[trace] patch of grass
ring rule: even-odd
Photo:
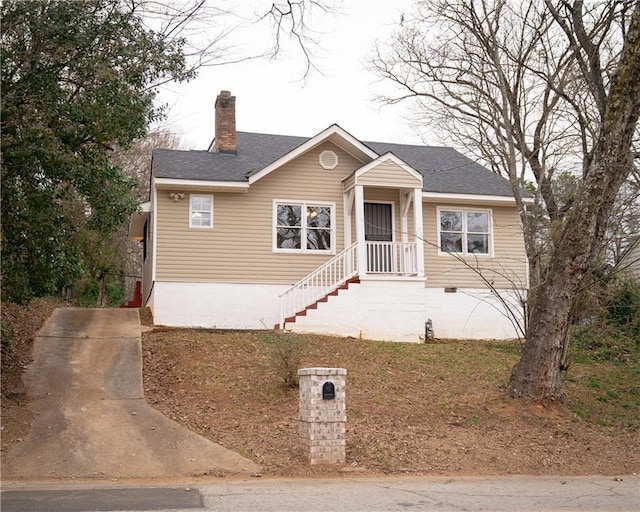
[[[624,282],[609,301],[607,305],[608,310],[599,319],[572,327],[570,346],[570,368],[565,383],[569,406],[582,418],[593,424],[610,427],[640,428],[640,319],[637,313],[637,307],[640,303],[639,289],[637,285]]]
[[[492,350],[502,353],[515,356],[520,356],[522,352],[523,346],[522,342],[515,340],[508,341],[495,341],[487,342],[487,347]]]
[[[620,394],[615,390],[608,390],[607,393],[607,397],[616,400],[620,398]]]
[[[601,388],[601,382],[596,378],[592,376],[590,376],[587,380],[586,385],[591,388],[597,389]]]
[[[564,381],[569,407],[585,420],[593,424],[627,428],[640,428],[640,369],[632,364],[592,362],[575,364],[571,371],[572,379]]]
[[[633,295],[634,303],[630,305],[625,303],[624,299],[628,297],[620,292],[624,297],[618,297],[620,301],[611,303],[609,307],[610,313],[590,322],[573,326],[571,331],[570,348],[570,360],[577,363],[595,362],[599,361],[615,363],[631,363],[640,364],[640,299]],[[640,288],[636,289],[640,295]]]

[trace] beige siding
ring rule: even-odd
[[[455,205],[424,203],[425,271],[427,278],[426,287],[458,287],[462,288],[487,287],[484,282],[470,266],[478,270],[499,289],[526,288],[527,264],[526,255],[519,216],[515,207],[504,207],[478,208],[492,210],[494,257],[474,256],[463,257],[464,263],[449,254],[438,254],[437,215],[437,207],[447,206],[461,208],[474,209],[474,207]]]
[[[420,179],[412,175],[396,163],[391,161],[384,161],[357,178],[357,184],[368,186],[386,186],[402,188],[412,188],[421,187],[422,183]]]
[[[338,253],[344,248],[344,222],[343,179],[362,166],[360,162],[328,141],[254,183],[248,193],[214,192],[213,229],[189,228],[189,194],[177,202],[168,199],[170,190],[158,190],[157,202],[156,280],[270,283],[293,283],[318,267],[333,255],[273,252],[273,200],[279,200],[331,202],[335,207],[335,248]],[[484,274],[500,288],[524,287],[526,282],[526,260],[520,224],[516,209],[512,207],[492,207],[494,256],[488,257],[466,258],[469,264],[481,267]],[[424,203],[425,270],[428,287],[485,287],[475,273],[450,255],[438,255],[436,207],[452,205]],[[400,192],[395,188],[368,186],[364,191],[365,201],[394,202],[394,240],[402,241]],[[340,164],[333,170],[324,170],[318,163],[319,152],[329,148],[338,154]],[[408,240],[413,241],[413,206],[408,214]],[[352,242],[356,238],[355,212],[352,212]],[[145,284],[150,282],[151,264],[145,267]],[[416,184],[402,181],[395,186],[410,188]],[[396,166],[395,176],[411,176]],[[153,245],[150,239],[148,261],[151,261]]]
[[[213,229],[190,229],[188,215],[189,203],[188,196],[176,203],[168,199],[168,191],[158,191],[157,280],[181,280],[280,283],[292,283],[303,277],[332,256],[328,255],[297,253],[274,253],[272,249],[273,225],[273,199],[335,202],[336,236],[336,253],[343,249],[343,179],[362,164],[331,143],[326,143],[302,156],[254,183],[247,194],[229,193],[214,193]],[[339,155],[339,166],[332,170],[325,170],[318,164],[319,153],[325,149],[331,149]]]
[[[355,174],[350,174],[344,181],[344,190],[348,190],[354,186],[355,184]]]
[[[619,264],[622,269],[629,275],[640,281],[640,241],[637,241],[632,247],[624,256]]]

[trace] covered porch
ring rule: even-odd
[[[373,278],[393,280],[403,279],[423,280],[425,275],[424,266],[423,216],[422,207],[422,175],[388,152],[343,179],[344,221],[344,250],[280,295],[280,321],[277,327],[284,328],[288,322],[294,322],[297,316],[305,316],[309,310],[317,309],[319,303],[327,302],[332,295],[337,295],[352,284]]]
[[[422,176],[391,154],[387,154],[371,162],[343,180],[344,186],[344,246],[348,248],[356,244],[358,275],[363,278],[369,275],[424,277],[424,252],[422,198]]]

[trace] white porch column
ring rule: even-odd
[[[405,192],[401,190],[400,193],[400,200],[401,222],[401,242],[409,242],[408,233],[409,230],[408,225],[408,216],[409,208],[411,204],[413,197],[413,192]]]
[[[354,200],[355,204],[355,215],[356,235],[356,239],[358,246],[358,264],[360,277],[366,275],[367,271],[367,255],[365,239],[364,199],[363,185],[355,185],[355,196]]]
[[[413,203],[414,219],[415,238],[417,257],[417,272],[418,276],[423,277],[425,276],[424,262],[424,245],[423,222],[422,193],[421,187],[414,189]]]
[[[352,232],[351,228],[354,200],[354,189],[351,189],[343,194],[344,200],[344,247],[345,249],[352,244]]]

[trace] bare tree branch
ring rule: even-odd
[[[581,282],[608,237],[634,229],[634,210],[638,208],[637,188],[629,187],[629,193],[619,191],[627,176],[637,181],[638,170],[630,162],[637,151],[623,146],[640,137],[633,117],[618,116],[618,125],[607,117],[612,114],[612,89],[621,75],[631,82],[635,77],[633,63],[620,64],[625,44],[633,46],[640,5],[630,0],[587,2],[580,0],[547,0],[543,2],[506,0],[437,0],[419,3],[415,13],[395,35],[389,49],[377,48],[371,65],[383,78],[397,86],[397,93],[379,99],[390,104],[411,100],[418,113],[416,125],[423,123],[441,128],[448,142],[465,149],[494,171],[509,178],[525,232],[525,242],[530,263],[532,319],[526,334],[537,352],[527,356],[545,368],[539,375],[537,392],[520,379],[517,393],[536,397],[559,398],[559,371],[564,359],[573,298],[582,291]],[[628,85],[631,90],[619,95],[630,109],[639,87]],[[522,189],[534,181],[534,202],[523,201]],[[602,144],[608,145],[611,154],[603,155]],[[605,175],[602,161],[610,162]],[[622,145],[612,143],[618,136]],[[614,212],[616,222],[609,221]],[[534,372],[529,365],[524,371]]]

